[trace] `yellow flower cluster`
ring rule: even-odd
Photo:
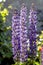
[[[41,51],[43,43],[43,31],[41,31],[41,34],[39,36],[39,40],[36,40],[37,46],[37,50],[40,51]]]
[[[6,18],[7,15],[8,17],[9,12],[5,7],[4,9],[0,11],[1,17],[2,15],[3,22],[5,22]]]

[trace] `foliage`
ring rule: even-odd
[[[6,17],[7,17],[9,13],[8,9],[3,7],[3,3],[0,3],[0,64],[2,62],[3,58],[8,57],[6,58],[10,58],[12,56],[11,47],[11,38],[8,32],[9,31],[11,31],[11,26],[8,26],[7,28],[6,23]]]

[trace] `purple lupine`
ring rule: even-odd
[[[18,56],[19,58],[20,54],[19,56],[20,45],[20,41],[19,43],[20,39],[20,25],[19,27],[20,23],[19,20],[20,22],[19,16],[20,18],[19,13],[17,9],[14,10],[14,15],[12,17],[12,45],[13,57],[16,61]]]
[[[29,36],[30,48],[30,56],[32,59],[35,58],[37,49],[36,40],[37,36],[36,38],[37,33],[36,35],[37,29],[37,25],[36,27],[37,19],[37,14],[36,9],[34,5],[34,3],[32,3],[32,6],[30,10],[29,17]]]
[[[20,12],[20,62],[23,62],[27,60],[27,41],[26,43],[27,39],[27,34],[26,21],[27,13],[27,9],[24,3],[23,2]]]

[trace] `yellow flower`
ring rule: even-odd
[[[4,17],[5,16],[5,12],[3,11],[1,11],[1,15]]]
[[[43,39],[43,34],[42,34],[38,37],[41,39]]]
[[[41,51],[42,49],[42,47],[40,46],[38,46],[38,51]]]
[[[5,7],[4,10],[4,11],[7,16],[9,12],[8,11]]]
[[[43,35],[43,30],[41,32]]]

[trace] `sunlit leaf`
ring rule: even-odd
[[[35,62],[36,65],[41,65],[37,62]]]

